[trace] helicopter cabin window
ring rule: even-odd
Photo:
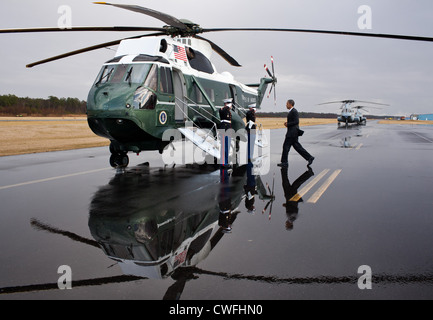
[[[213,74],[215,72],[211,62],[210,61],[204,54],[189,47],[186,47],[187,55],[190,66],[194,69],[198,71],[204,72],[209,74]]]
[[[194,84],[196,99],[195,103],[203,103],[203,96],[201,91],[197,85],[195,84]]]
[[[207,95],[212,102],[215,102],[215,93],[214,89],[210,88],[206,88],[205,90]]]
[[[163,93],[172,94],[174,93],[173,88],[172,73],[170,69],[169,68],[161,67],[160,70],[160,91]]]

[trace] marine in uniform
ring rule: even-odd
[[[226,99],[222,102],[224,102],[224,107],[219,110],[220,119],[220,123],[219,127],[221,135],[221,166],[229,166],[229,154],[231,143],[230,131],[229,131],[232,127],[232,117],[231,113],[232,103],[233,99]]]
[[[249,105],[249,110],[246,114],[246,129],[248,136],[248,162],[251,162],[253,158],[254,152],[254,148],[256,137],[256,127],[257,129],[256,122],[255,105]]]

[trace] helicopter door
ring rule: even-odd
[[[237,104],[238,100],[236,87],[234,85],[230,85],[230,90],[231,96],[233,99],[233,103],[236,104]]]
[[[173,75],[175,99],[175,120],[178,122],[184,122],[186,117],[187,111],[185,99],[185,94],[184,79],[183,75],[180,71],[176,70],[173,70]]]

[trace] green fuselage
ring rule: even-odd
[[[93,132],[98,135],[109,139],[118,151],[126,152],[130,151],[137,152],[148,150],[162,150],[169,143],[162,140],[163,133],[169,128],[178,128],[184,126],[186,121],[193,121],[196,126],[203,128],[211,128],[219,123],[218,109],[223,105],[223,99],[233,98],[234,106],[232,113],[232,127],[235,131],[245,127],[243,119],[245,109],[252,104],[260,105],[265,89],[270,80],[263,78],[258,91],[234,82],[224,82],[207,74],[203,77],[198,74],[187,74],[173,67],[169,61],[162,58],[142,55],[141,59],[128,64],[118,63],[115,59],[106,63],[99,74],[88,95],[87,108],[88,123]]]

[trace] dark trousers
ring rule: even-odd
[[[283,145],[283,149],[281,159],[281,163],[288,163],[288,155],[290,150],[292,146],[304,159],[308,161],[312,156],[306,151],[298,141],[298,137],[286,137]]]
[[[255,135],[256,130],[255,129],[251,131],[249,129],[248,134],[248,148],[247,153],[248,151],[247,157],[248,162],[251,162],[253,158],[254,154],[254,149],[256,138],[256,133]]]
[[[222,136],[221,141],[221,165],[229,165],[230,163],[229,154],[231,146],[231,139],[230,135],[227,134]]]

